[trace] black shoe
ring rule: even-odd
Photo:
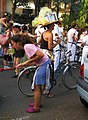
[[[18,76],[19,75],[16,75],[12,76],[12,78],[17,78]]]

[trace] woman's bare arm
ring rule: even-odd
[[[61,41],[61,40],[58,36],[57,40],[58,39],[55,44],[54,42],[53,44],[53,34],[51,34],[48,38],[48,49],[51,50],[55,47],[57,46],[55,45],[58,45]]]
[[[36,55],[34,55],[29,59],[26,61],[16,66],[17,68],[21,67],[28,66],[35,62],[37,60],[41,59],[44,55],[41,51],[37,50],[35,54]]]
[[[1,19],[2,24],[6,27],[7,27],[7,24],[3,21],[6,19]]]

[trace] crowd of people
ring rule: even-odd
[[[4,68],[8,68],[10,66],[7,66],[9,61],[11,60],[16,68],[15,71],[15,75],[11,77],[13,78],[17,78],[19,74],[20,70],[19,68],[21,67],[25,67],[30,65],[34,65],[38,66],[35,73],[34,86],[34,103],[29,105],[30,106],[26,111],[30,113],[39,112],[41,107],[42,107],[42,103],[41,100],[43,92],[46,94],[45,88],[46,84],[46,72],[47,66],[48,64],[52,64],[53,68],[53,75],[57,68],[60,62],[60,61],[64,59],[64,55],[62,51],[61,53],[61,46],[66,47],[67,49],[67,51],[71,51],[72,56],[71,54],[69,61],[70,61],[70,63],[74,62],[76,50],[77,43],[78,41],[80,42],[80,46],[83,46],[84,44],[83,50],[81,64],[83,64],[85,54],[87,54],[88,50],[88,28],[80,29],[78,29],[78,27],[76,23],[74,22],[72,22],[71,27],[67,32],[64,31],[61,23],[59,20],[51,23],[50,24],[42,25],[41,24],[35,29],[35,33],[33,36],[33,34],[28,32],[28,26],[26,25],[14,24],[14,22],[10,21],[8,21],[8,17],[6,16],[4,16],[4,17],[0,19],[0,34],[1,34],[8,38],[4,45],[1,45],[2,54],[3,58],[3,62]]]

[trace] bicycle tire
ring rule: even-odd
[[[36,66],[30,66],[26,68],[22,71],[20,73],[17,80],[18,87],[21,93],[29,97],[32,97],[34,95],[32,90],[31,87],[33,79],[34,74],[36,69]]]
[[[79,78],[79,76],[80,66],[76,63],[75,63],[71,65],[67,65],[63,72],[63,76],[62,81],[65,87],[71,90],[76,89],[76,83]]]

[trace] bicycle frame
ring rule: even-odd
[[[60,67],[60,66],[62,62],[61,62],[58,67],[59,67],[61,68],[58,70],[58,69],[53,73],[56,73],[58,71],[58,72],[54,78],[55,81],[56,79],[56,82],[60,74],[65,68],[66,66],[67,68],[68,63],[63,64],[61,67]]]
[[[64,69],[69,65],[69,59],[67,59],[67,55],[68,55],[68,58],[71,56],[71,51],[69,51],[65,53],[65,63],[63,63],[64,60],[63,61],[59,63],[58,67],[57,68],[56,71],[54,73],[56,73],[58,71],[58,73],[56,74],[56,76],[54,77],[54,80],[56,80],[56,82],[61,72],[63,72]],[[66,51],[66,48],[64,48],[64,53]],[[61,64],[64,64],[61,66]],[[58,70],[58,68],[60,69]],[[61,50],[60,50],[61,51]],[[68,54],[69,54],[69,55]],[[60,61],[60,60],[59,60]]]

